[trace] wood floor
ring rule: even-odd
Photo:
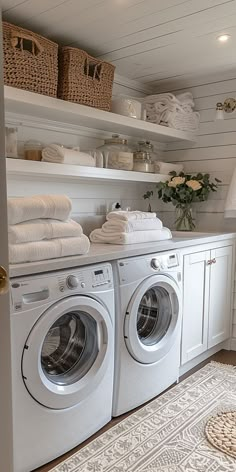
[[[53,461],[48,464],[37,469],[33,472],[47,472],[49,471],[63,460],[82,448],[94,439],[119,422],[131,414],[132,413],[128,413],[121,416],[117,418],[112,419],[107,425],[98,432],[68,453]],[[184,380],[187,377],[198,370],[209,362],[213,360],[219,362],[229,364],[236,365],[236,351],[226,351],[222,350],[206,360],[180,378],[180,381]]]

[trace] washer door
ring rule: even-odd
[[[108,311],[98,302],[92,298],[81,296],[73,296],[58,302],[45,311],[33,328],[25,344],[22,359],[22,374],[26,387],[31,395],[36,401],[49,408],[56,409],[62,409],[70,407],[80,402],[95,390],[106,372],[113,350],[113,334],[112,323]]]
[[[172,346],[176,335],[180,320],[179,310],[180,304],[180,296],[178,287],[174,280],[165,275],[157,275],[148,278],[137,288],[128,306],[125,319],[124,332],[125,341],[128,349],[133,358],[139,362],[145,364],[151,364],[157,362],[166,355]]]

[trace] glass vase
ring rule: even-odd
[[[193,211],[191,205],[185,205],[177,206],[175,212],[175,229],[178,231],[194,231],[195,227],[195,219],[193,215]]]

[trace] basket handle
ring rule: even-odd
[[[89,57],[86,57],[85,60],[84,67],[84,71],[87,77],[89,77],[89,76],[93,78],[93,80],[96,79],[100,81],[101,79],[102,64],[101,62],[97,63],[97,64],[92,61],[89,60]]]
[[[19,38],[20,40],[20,48],[18,48],[22,51],[24,50],[24,46],[23,41],[24,40],[30,41],[32,44],[32,49],[31,51],[34,56],[41,54],[44,50],[43,46],[40,43],[35,37],[29,34],[27,34],[19,32],[11,31],[11,44],[13,48],[16,48],[19,43]]]

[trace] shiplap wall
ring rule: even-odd
[[[219,232],[230,231],[236,232],[236,219],[224,219],[224,209],[227,193],[233,170],[236,165],[236,113],[226,115],[224,121],[219,120],[215,122],[215,106],[217,102],[222,101],[229,96],[236,97],[236,72],[234,76],[230,75],[230,79],[226,77],[218,82],[216,77],[207,82],[205,78],[204,83],[181,91],[191,91],[194,97],[196,109],[200,111],[201,119],[199,134],[195,144],[191,145],[182,143],[175,143],[168,146],[168,150],[164,152],[166,161],[173,162],[180,162],[184,164],[184,170],[188,172],[209,172],[212,178],[216,177],[222,180],[218,191],[210,196],[209,200],[203,203],[195,204],[197,228],[198,231],[215,231]],[[173,207],[159,203],[158,206],[165,224],[173,225],[174,218]],[[234,303],[233,332],[233,342],[236,350],[236,294],[235,292]],[[168,90],[165,84],[163,91]]]
[[[215,106],[218,101],[222,101],[227,97],[231,96],[236,97],[236,78],[232,78],[218,81],[212,79],[211,83],[206,83],[206,78],[204,84],[185,89],[178,89],[178,94],[183,91],[191,91],[194,97],[196,109],[200,111],[200,129],[196,142],[192,144],[182,142],[170,144],[164,154],[165,161],[183,163],[185,172],[206,172],[210,173],[212,179],[216,177],[222,180],[217,192],[211,194],[207,202],[195,204],[194,208],[196,216],[197,230],[202,231],[236,231],[236,219],[224,219],[224,207],[228,189],[233,170],[236,165],[236,113],[227,115],[225,121],[219,120],[215,121]],[[159,203],[158,208],[162,213],[165,223],[173,225],[174,218],[173,207]],[[173,90],[174,94],[177,90]]]
[[[27,178],[22,179],[8,177],[8,196],[23,196],[37,194],[50,193],[57,194],[63,193],[68,195],[72,200],[72,217],[82,224],[85,233],[89,234],[91,230],[101,225],[105,220],[105,215],[110,208],[113,202],[120,202],[123,208],[128,207],[132,209],[147,209],[147,203],[143,200],[142,195],[151,187],[147,184],[114,182],[104,182],[78,181],[78,183],[68,183],[50,181],[48,178],[43,180],[33,181]],[[24,142],[30,139],[38,140],[46,145],[53,142],[62,144],[65,146],[80,146],[80,150],[93,149],[103,144],[105,138],[109,137],[111,133],[74,126],[70,126],[56,123],[49,121],[48,122],[37,119],[15,114],[6,114],[6,126],[18,126],[18,154],[23,157],[23,150]],[[113,88],[113,96],[117,96],[121,94],[138,97],[144,95],[145,89],[134,82],[122,78],[118,76]],[[130,138],[128,142],[133,142]]]

